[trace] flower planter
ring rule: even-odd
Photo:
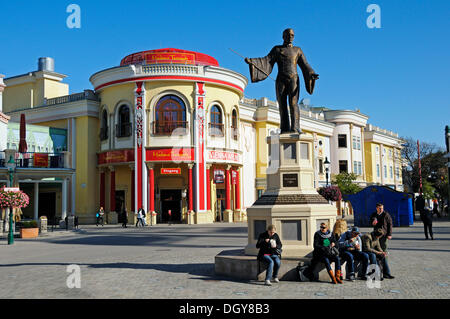
[[[30,238],[37,238],[39,234],[39,228],[21,228],[20,231],[20,238],[25,238],[23,239]]]

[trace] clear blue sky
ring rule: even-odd
[[[310,97],[312,105],[343,109],[359,109],[370,117],[370,123],[414,138],[444,146],[444,126],[450,124],[450,0],[344,0],[244,1],[124,1],[2,1],[0,9],[0,72],[8,77],[35,70],[39,56],[55,57],[56,71],[70,76],[64,81],[70,84],[71,94],[91,87],[89,77],[97,71],[118,65],[125,55],[143,50],[170,47],[197,51],[211,55],[217,59],[220,65],[248,76],[248,67],[240,58],[229,51],[230,47],[249,57],[265,56],[273,46],[282,42],[281,35],[285,28],[292,27],[297,35],[293,43],[301,47],[309,61],[320,77],[313,96],[308,96],[302,83],[301,98]],[[274,83],[269,78],[263,82],[249,85],[245,92],[246,97],[254,98],[267,97],[275,101]],[[68,29],[66,7],[72,3],[78,4],[82,11],[81,29]],[[381,7],[381,29],[368,29],[366,7],[373,2]]]

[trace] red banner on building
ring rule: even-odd
[[[194,157],[194,148],[171,148],[167,149],[146,149],[146,161],[181,162],[189,162],[193,161]]]
[[[208,151],[208,160],[217,160],[221,161],[234,162],[239,163],[240,161],[240,154],[232,152],[220,151]]]
[[[181,168],[161,168],[161,175],[181,175]]]
[[[36,153],[34,154],[33,165],[35,167],[48,167],[49,163],[49,161],[48,154],[40,153]]]

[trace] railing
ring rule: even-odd
[[[223,137],[224,135],[224,124],[220,123],[209,123],[209,135],[212,136],[216,136]]]
[[[164,65],[148,65],[142,66],[142,73],[147,74],[173,73],[178,74],[190,74],[195,75],[199,74],[199,70],[197,66],[187,65],[171,64],[168,64]]]
[[[116,137],[120,138],[121,137],[128,137],[132,135],[132,125],[129,121],[129,123],[117,124],[116,127]]]
[[[21,153],[15,152],[15,160],[16,168],[66,168],[68,161],[65,157],[66,157],[67,153],[31,153],[29,152],[25,153]],[[5,152],[0,152],[0,167],[5,169],[7,162]]]
[[[97,95],[91,90],[86,90],[83,92],[54,98],[48,99],[44,99],[44,106],[48,106],[67,103],[76,101],[85,100],[99,101],[99,99]]]
[[[153,129],[153,134],[156,135],[184,135],[188,133],[188,122],[186,121],[171,121],[167,122],[155,121],[152,123]]]

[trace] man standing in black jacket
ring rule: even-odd
[[[374,227],[374,231],[380,228],[384,230],[384,234],[379,241],[382,249],[386,253],[388,245],[388,240],[392,240],[392,218],[388,212],[384,211],[384,207],[382,203],[376,203],[376,211],[370,217],[370,222]]]
[[[278,272],[281,265],[281,252],[282,244],[280,239],[276,231],[276,227],[273,225],[269,225],[266,232],[260,234],[257,242],[256,247],[260,249],[257,257],[258,261],[262,261],[268,263],[268,267],[266,273],[265,285],[271,286],[271,282],[272,276],[274,282],[279,283]]]
[[[428,233],[429,231],[432,240],[434,240],[432,228],[433,216],[431,209],[429,206],[425,206],[424,209],[421,210],[420,215],[422,221],[424,225],[424,231],[426,240],[430,239],[429,238]]]

